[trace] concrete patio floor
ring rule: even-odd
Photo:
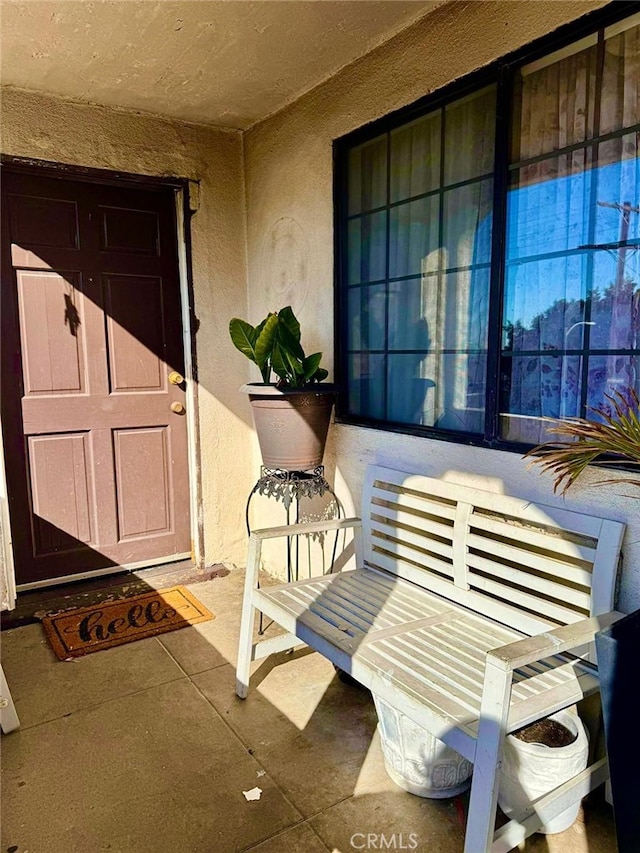
[[[426,801],[398,789],[385,773],[369,692],[342,684],[327,661],[315,654],[280,655],[256,666],[249,698],[243,702],[234,695],[234,675],[243,575],[235,570],[228,576],[191,586],[193,593],[217,615],[213,621],[63,663],[56,660],[38,624],[2,632],[3,663],[21,721],[21,729],[2,738],[2,853],[170,853],[234,853],[249,850],[265,853],[351,853],[355,850],[400,849],[431,853],[462,853],[466,797],[450,801]],[[573,827],[558,836],[534,836],[521,847],[529,853],[616,853],[611,811],[597,791]],[[258,786],[263,790],[259,801],[247,801],[242,793]]]

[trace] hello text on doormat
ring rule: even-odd
[[[61,660],[69,659],[199,623],[214,618],[213,614],[192,595],[183,585],[147,593],[45,617],[42,621],[46,634],[57,657]]]

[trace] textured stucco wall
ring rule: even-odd
[[[2,98],[2,150],[5,154],[150,175],[171,175],[200,181],[200,206],[192,221],[193,278],[196,315],[200,321],[197,343],[200,386],[199,403],[206,561],[244,562],[246,550],[242,515],[247,486],[252,474],[250,467],[248,412],[242,407],[238,387],[247,380],[247,364],[228,342],[227,328],[229,317],[246,311],[245,222],[242,165],[242,139],[240,134],[105,108],[83,105],[21,91],[6,89]]]
[[[249,294],[250,317],[256,321],[265,311],[291,302],[301,319],[305,344],[325,352],[327,366],[331,367],[333,347],[332,140],[431,91],[604,4],[599,2],[483,2],[459,3],[443,7],[282,111],[249,131],[245,136]],[[348,509],[357,507],[365,464],[376,461],[437,476],[446,476],[550,504],[561,502],[553,496],[549,481],[526,469],[519,455],[335,424],[326,460],[336,477],[336,485]],[[637,500],[621,496],[629,487],[588,488],[595,476],[588,474],[566,499],[565,506],[624,521],[628,524],[620,602],[624,611],[640,607],[640,517]]]

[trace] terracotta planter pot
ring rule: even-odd
[[[303,471],[313,469],[322,463],[330,419],[336,393],[335,385],[321,384],[302,389],[280,389],[272,385],[251,383],[239,389],[249,396],[264,465],[269,468],[293,471]]]

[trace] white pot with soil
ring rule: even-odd
[[[500,779],[498,803],[502,811],[509,817],[522,813],[532,801],[554,789],[586,768],[588,761],[588,740],[585,726],[577,715],[565,709],[506,737]],[[539,832],[546,834],[562,832],[571,826],[577,818],[580,806],[578,802],[542,826]]]
[[[470,787],[472,764],[452,749],[374,694],[373,697],[379,721],[379,729],[386,770],[391,779],[401,788],[415,795],[427,798],[442,798],[453,797]]]

